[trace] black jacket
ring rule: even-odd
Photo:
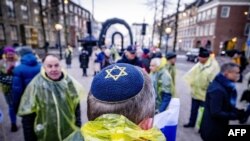
[[[142,64],[141,59],[140,61],[138,57],[134,57],[136,58],[132,60],[129,60],[124,54],[122,58],[123,59],[118,60],[117,63],[126,63],[137,66],[142,67]]]
[[[222,141],[226,140],[225,138],[228,133],[228,128],[229,120],[232,120],[239,119],[241,111],[236,108],[235,105],[237,93],[235,87],[231,81],[221,74],[218,74],[213,81],[209,86],[207,90],[206,98],[205,103],[205,108],[203,118],[201,124],[200,131],[202,139],[206,141],[216,141],[214,140]]]

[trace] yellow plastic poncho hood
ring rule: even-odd
[[[146,141],[144,140],[153,141],[166,141],[165,137],[164,136],[161,132],[161,131],[155,128],[152,128],[148,130],[143,130],[137,125],[130,121],[125,117],[121,115],[113,114],[108,114],[100,116],[93,121],[87,122],[81,129],[85,141],[136,141]]]

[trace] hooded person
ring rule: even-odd
[[[210,52],[206,49],[201,47],[199,51],[199,62],[194,65],[184,76],[184,80],[190,85],[191,89],[192,104],[191,107],[190,118],[188,123],[183,126],[188,128],[195,126],[198,114],[199,107],[203,108],[206,95],[206,91],[208,87],[208,86],[213,80],[217,74],[220,70],[219,64],[218,63],[215,59],[214,57],[210,57]]]
[[[13,70],[15,66],[17,60],[17,56],[14,48],[10,46],[6,46],[3,50],[3,58],[0,62],[0,84],[3,94],[8,105],[10,121],[11,121],[11,130],[12,132],[16,132],[18,130],[16,122],[16,115],[14,110],[13,101],[12,103],[13,99],[11,94],[12,92],[12,86],[13,74]]]
[[[12,91],[13,103],[15,111],[16,112],[17,112],[20,102],[20,101],[25,89],[30,82],[40,71],[41,65],[38,61],[36,57],[33,53],[33,52],[32,48],[28,47],[20,47],[18,50],[17,54],[19,54],[20,58],[20,60],[19,65],[16,66],[13,71],[13,76]],[[36,137],[32,136],[34,135],[33,130],[29,131],[30,130],[27,126],[27,122],[34,118],[34,115],[29,115],[25,116],[22,116],[22,122],[24,134],[24,137],[26,141],[30,139],[34,139]]]
[[[78,130],[81,125],[80,102],[80,97],[84,98],[83,97],[85,93],[81,85],[73,78],[64,71],[61,66],[59,58],[55,55],[49,54],[43,59],[43,65],[39,74],[36,75],[26,88],[24,92],[19,106],[18,113],[21,116],[34,115],[33,121],[28,121],[27,125],[30,130],[34,130],[37,140],[48,141],[60,141],[65,139],[69,136],[74,135]],[[83,111],[87,111],[84,108]],[[28,140],[32,140],[29,137]]]
[[[154,115],[155,95],[154,90],[152,86],[150,78],[147,73],[140,68],[129,64],[121,63],[116,63],[118,64],[113,64],[105,68],[98,74],[94,78],[92,82],[89,94],[87,100],[87,114],[89,121],[83,127],[82,125],[81,131],[85,141],[100,140],[108,140],[112,141],[123,140],[139,140],[162,141],[166,140],[164,136],[159,129],[152,128],[153,119]]]

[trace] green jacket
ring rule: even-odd
[[[166,67],[168,71],[171,76],[174,86],[175,84],[176,80],[175,82],[176,72],[176,66],[172,65],[168,63],[167,65],[166,63]]]
[[[79,95],[83,95],[84,93],[83,89],[79,83],[65,73],[63,79],[59,81],[52,81],[46,77],[44,69],[42,69],[40,73],[33,79],[27,87],[22,97],[18,113],[20,115],[27,115],[32,113],[36,113],[36,117],[34,125],[34,130],[37,136],[38,140],[43,141],[61,141],[69,136],[78,129],[75,125],[75,118],[76,120],[75,113],[76,107],[80,101]]]
[[[159,68],[157,72],[153,72],[150,74],[151,78],[151,79],[153,83],[154,88],[157,95],[156,102],[156,107],[159,107],[162,101],[162,95],[161,97],[162,92],[169,93],[173,96],[171,97],[175,97],[175,88],[171,77],[167,69],[165,69],[167,68],[163,66]]]
[[[192,96],[193,98],[198,100],[205,101],[205,97],[207,88],[210,82],[212,82],[212,81],[219,72],[220,70],[218,63],[215,59],[215,58],[210,57],[206,63],[204,65],[200,63],[198,63],[195,65],[185,74],[184,78],[191,88]]]

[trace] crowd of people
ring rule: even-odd
[[[8,105],[11,124],[10,128],[12,132],[16,132],[18,129],[16,118],[19,115],[22,119],[22,124],[24,137],[25,141],[48,140],[53,140],[57,141],[66,140],[70,141],[79,140],[91,141],[94,140],[138,140],[165,141],[168,137],[162,133],[160,129],[153,127],[153,119],[155,115],[168,110],[170,102],[172,98],[178,98],[175,87],[176,83],[176,62],[177,54],[173,52],[162,54],[160,50],[153,50],[146,48],[139,50],[136,46],[130,45],[124,51],[121,57],[114,47],[108,47],[104,46],[91,48],[84,46],[80,49],[79,58],[79,66],[82,70],[82,74],[78,74],[85,77],[89,75],[88,68],[91,60],[93,65],[94,77],[89,92],[86,92],[81,84],[74,79],[63,67],[57,55],[52,54],[48,54],[41,60],[30,47],[20,47],[16,48],[9,46],[4,47],[1,52],[0,73],[1,76],[0,81],[2,92]],[[235,84],[239,79],[242,71],[242,77],[249,76],[249,72],[243,71],[250,68],[246,65],[243,70],[235,61],[223,64],[221,68],[216,59],[209,50],[202,47],[199,50],[199,62],[196,64],[185,74],[184,79],[191,88],[191,97],[192,101],[189,122],[183,126],[186,128],[193,128],[198,125],[202,139],[206,141],[215,140],[225,140],[225,137],[229,120],[238,120],[242,124],[246,122],[250,114],[250,93],[250,79],[242,101],[246,100],[248,105],[243,109],[236,108],[237,96],[237,92]],[[68,46],[65,51],[65,58],[67,69],[71,68],[73,53],[72,47]],[[82,116],[87,116],[89,122],[82,124],[81,119]],[[87,105],[87,109],[80,109],[80,101]],[[85,111],[87,115],[81,115],[81,111]],[[198,116],[201,108],[202,110],[202,116]]]

